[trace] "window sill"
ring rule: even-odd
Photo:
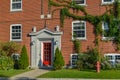
[[[108,5],[112,5],[114,3],[112,2],[104,2],[100,5],[104,6]]]
[[[78,40],[87,40],[87,38],[75,38]],[[72,40],[75,40],[73,37]]]
[[[76,4],[82,6],[88,6],[85,4]]]
[[[106,40],[110,41],[114,39],[114,37],[102,37],[102,40]]]
[[[11,41],[18,42],[22,42],[22,39],[18,39],[20,40],[9,40]]]
[[[10,12],[22,12],[24,10],[20,9],[16,9],[14,10],[10,10]]]

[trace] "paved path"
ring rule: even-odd
[[[41,75],[50,71],[51,70],[39,69],[34,69],[36,70],[32,70],[18,75],[11,77],[10,80],[37,80],[35,78],[40,75]]]

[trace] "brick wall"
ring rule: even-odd
[[[40,20],[41,10],[41,1],[39,0],[23,0],[23,7],[22,11],[16,12],[11,12],[10,9],[10,0],[0,0],[0,41],[9,41],[10,39],[10,25],[13,24],[22,24],[22,37],[23,41],[18,43],[23,45],[24,43],[27,47],[28,53],[30,58],[30,36],[27,35],[32,31],[33,26],[36,26],[37,30],[38,31],[43,28],[44,28],[45,20],[41,19]],[[66,64],[69,64],[70,56],[71,53],[73,53],[72,33],[72,19],[70,18],[66,18],[65,21],[64,25],[62,39],[62,51],[64,59]],[[106,9],[104,5],[103,7],[101,4],[101,0],[85,0],[87,1],[87,5],[85,7],[88,13],[94,15],[100,15],[104,13]],[[89,47],[94,47],[94,41],[95,37],[94,32],[94,26],[91,24],[87,22],[86,27],[87,33],[86,31],[87,36],[87,40],[83,40],[81,41],[82,47],[82,52],[86,51]],[[59,10],[58,10],[53,13],[52,19],[50,19],[46,21],[47,27],[51,29],[52,30],[54,30],[55,26],[58,25],[60,26],[59,14]],[[101,42],[101,53],[116,52],[112,42]],[[48,5],[47,1],[49,0],[43,0],[43,9],[42,13],[46,15],[49,13]],[[52,7],[51,11],[52,11],[57,7]]]

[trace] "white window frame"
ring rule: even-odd
[[[102,5],[107,4],[111,4],[115,1],[113,0],[110,2],[104,2],[104,0],[102,0]]]
[[[86,5],[86,0],[84,0],[84,3],[83,4],[78,4],[78,5]],[[72,0],[72,1],[77,1],[77,0]],[[79,0],[78,1],[79,1]]]
[[[10,0],[10,11],[22,11],[22,0],[17,2],[13,2],[13,0]],[[19,9],[13,9],[12,7],[13,5],[12,4],[14,3],[21,3],[21,8]]]
[[[22,29],[22,24],[14,24],[10,25],[10,41],[22,41]],[[14,26],[21,26],[21,37],[20,35],[21,38],[19,39],[12,39],[12,27]]]
[[[13,53],[11,56],[13,59],[18,60],[19,60],[20,56],[20,54],[18,53]],[[13,57],[14,57],[15,58],[13,58]]]
[[[72,60],[74,59],[72,57],[73,55],[78,56],[78,54],[74,53],[76,54],[71,54],[70,57],[70,64],[73,68],[74,67],[77,65],[73,65],[73,61],[77,61],[77,59]]]
[[[103,32],[102,36],[102,40],[113,40],[114,39],[114,35],[113,37],[105,37]],[[102,22],[102,29],[104,32],[105,27],[104,29],[104,23],[106,22]],[[109,24],[108,23],[108,25],[109,25]],[[109,29],[109,28],[108,27],[108,29]]]
[[[111,56],[113,58],[109,60],[107,60],[111,62],[113,66],[118,62],[120,63],[120,60],[116,60],[116,56],[120,56],[120,54],[116,53],[108,53],[104,54],[104,57]]]
[[[85,36],[83,37],[76,37],[76,39],[82,40],[86,40],[86,26],[86,21],[73,21],[72,23],[72,40],[74,40],[74,36],[73,35],[74,35],[73,31],[74,25],[74,23],[84,23],[85,31],[85,35],[84,33]]]

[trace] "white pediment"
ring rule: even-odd
[[[45,36],[45,34],[48,35],[59,35],[63,34],[63,32],[53,31],[50,30],[46,28],[42,29],[41,30],[37,32],[32,32],[28,34],[31,36],[35,36],[44,34]]]

